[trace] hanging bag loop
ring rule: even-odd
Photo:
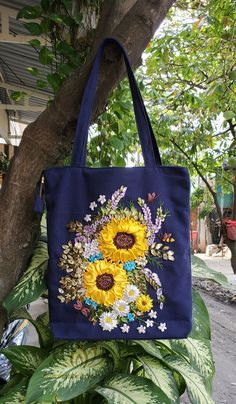
[[[124,58],[131,90],[136,121],[145,164],[147,166],[161,165],[161,160],[160,155],[147,112],[143,102],[142,97],[132,70],[129,60],[125,51],[121,44],[115,39],[107,37],[99,48],[93,63],[93,66],[86,86],[84,92],[79,115],[77,125],[75,139],[72,156],[72,165],[84,167],[86,163],[86,152],[88,136],[88,132],[95,96],[102,54],[106,45],[112,43],[116,45],[121,51]]]

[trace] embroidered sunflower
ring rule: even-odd
[[[138,310],[142,312],[146,312],[150,310],[153,306],[153,300],[148,296],[150,295],[141,294],[137,299],[135,303],[136,306]]]
[[[85,294],[87,299],[88,297],[99,304],[103,304],[105,306],[109,306],[113,304],[117,299],[121,299],[128,282],[126,271],[119,265],[108,262],[104,260],[100,260],[102,261],[97,261],[88,265],[85,273],[84,274],[84,286],[86,290]]]
[[[124,218],[120,220],[113,218],[101,231],[98,239],[99,243],[99,248],[102,253],[104,257],[114,262],[125,262],[134,260],[138,257],[143,257],[148,250],[147,234],[147,229],[145,225],[131,218]]]

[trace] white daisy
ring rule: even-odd
[[[124,300],[116,300],[113,306],[113,310],[116,315],[120,316],[124,316],[128,314],[129,312],[129,307],[128,303]]]
[[[159,327],[158,325],[158,330],[159,328],[161,332],[163,332],[167,329],[166,324],[167,323],[160,323]]]
[[[101,202],[99,203],[104,204],[106,202],[106,198],[105,195],[99,195],[98,202]]]
[[[89,207],[92,211],[96,208],[94,207],[97,207],[97,205],[95,201],[94,201],[90,203]]]
[[[122,332],[124,333],[128,333],[130,328],[130,326],[126,324],[124,324],[124,325],[120,327]]]
[[[151,310],[148,314],[149,317],[155,319],[157,318],[157,312],[153,310]]]
[[[100,325],[104,331],[110,331],[117,327],[117,319],[114,313],[105,312],[100,316],[99,323]]]
[[[154,321],[152,320],[147,319],[146,322],[145,321],[147,327],[153,327],[154,323]]]
[[[136,300],[140,293],[139,289],[134,285],[128,285],[125,290],[124,297],[126,301],[130,302],[134,302]]]
[[[137,328],[139,334],[147,332],[146,331],[146,327],[142,325],[138,327]]]
[[[91,215],[89,214],[87,214],[84,218],[85,221],[87,222],[91,221]]]

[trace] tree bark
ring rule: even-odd
[[[11,163],[1,191],[0,200],[0,217],[1,221],[0,248],[0,303],[16,283],[23,272],[31,253],[37,237],[39,223],[33,212],[33,204],[36,184],[43,169],[58,164],[63,154],[71,148],[72,135],[81,100],[83,90],[90,68],[92,58],[99,43],[107,36],[112,36],[121,41],[127,50],[133,66],[140,64],[142,53],[158,27],[165,17],[174,0],[114,0],[105,0],[96,34],[93,48],[86,64],[72,75],[62,87],[58,93],[54,101],[38,118],[35,122],[28,125],[24,132],[21,143]],[[106,58],[102,66],[93,116],[93,120],[101,113],[111,90],[124,75],[124,68],[122,63],[113,64],[119,55],[109,48],[108,59]],[[0,308],[0,334],[6,320],[4,309]]]

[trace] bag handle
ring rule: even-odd
[[[142,97],[130,64],[129,60],[125,51],[121,44],[115,38],[106,38],[100,46],[94,60],[92,69],[85,88],[83,96],[76,128],[75,140],[72,155],[72,165],[81,166],[85,166],[86,162],[86,153],[89,125],[95,98],[96,88],[100,67],[101,59],[105,46],[110,43],[114,43],[122,52],[125,62],[132,96],[135,115],[145,165],[150,166],[161,165],[161,160],[159,151],[147,112],[143,102]]]

